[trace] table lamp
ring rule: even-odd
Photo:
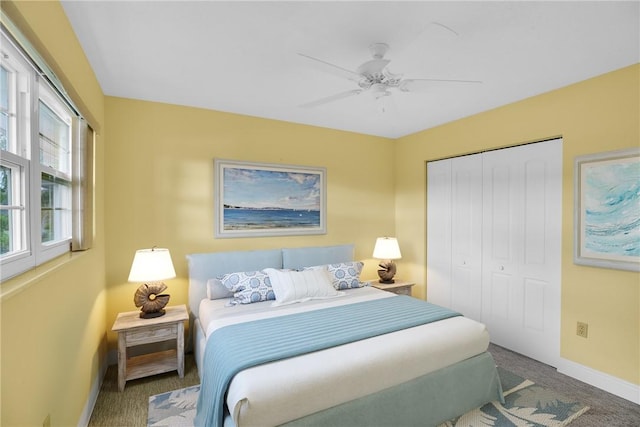
[[[378,274],[380,278],[379,282],[385,284],[391,284],[395,282],[393,278],[396,272],[396,265],[393,260],[402,258],[398,243],[396,238],[392,237],[381,237],[377,238],[373,253],[373,257],[382,260],[379,264]]]
[[[155,248],[137,250],[132,264],[128,280],[130,282],[141,282],[143,283],[137,290],[134,295],[134,300],[135,306],[141,308],[140,317],[147,319],[159,317],[165,314],[164,308],[169,301],[170,295],[161,293],[168,288],[162,281],[163,280],[176,277],[176,275],[169,250],[164,248]]]

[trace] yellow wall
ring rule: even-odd
[[[411,271],[412,279],[424,285],[426,277],[426,161],[561,136],[564,142],[563,151],[562,274],[561,357],[636,384],[640,384],[640,289],[638,273],[573,265],[573,164],[575,156],[638,146],[640,141],[640,65],[636,65],[484,113],[399,139],[396,143],[396,234],[403,247],[403,258],[399,264],[402,271]],[[587,322],[589,326],[589,339],[577,338],[575,331],[577,321]],[[427,289],[423,285],[421,291],[424,296]]]
[[[104,256],[103,185],[103,133],[97,136],[95,205],[96,229],[94,248],[83,253],[62,257],[29,273],[1,284],[0,321],[1,335],[0,366],[1,387],[0,402],[0,425],[5,426],[41,426],[46,417],[50,416],[51,425],[77,425],[90,394],[90,390],[104,363],[106,351],[106,304]],[[103,123],[103,96],[96,79],[78,43],[58,2],[12,2],[4,0],[1,4],[2,8],[42,54],[85,111],[93,126],[100,129]]]
[[[198,252],[329,245],[354,242],[357,258],[365,260],[365,278],[376,278],[375,261],[370,259],[377,236],[394,234],[393,140],[207,110],[119,98],[107,97],[105,102],[110,141],[106,149],[106,176],[107,282],[109,290],[107,322],[111,324],[118,312],[135,310],[132,300],[137,285],[126,282],[135,250],[156,245],[170,249],[178,278],[166,281],[171,299],[170,304],[187,303],[187,273],[186,254]],[[213,158],[325,167],[327,184],[327,234],[307,236],[214,239]],[[109,333],[110,348],[114,348],[116,335]]]

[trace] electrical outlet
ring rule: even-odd
[[[43,427],[51,427],[51,423],[50,414],[48,414],[44,420],[42,424]]]
[[[577,322],[577,325],[576,334],[581,337],[586,338],[588,337],[588,324],[586,323],[581,322]]]

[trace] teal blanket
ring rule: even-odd
[[[235,374],[247,368],[336,346],[460,315],[456,312],[407,296],[386,298],[254,321],[223,327],[213,332],[206,344],[200,393],[197,404],[196,426],[223,426],[224,400],[228,386]]]

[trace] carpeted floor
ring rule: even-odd
[[[569,427],[640,427],[640,406],[566,376],[560,374],[553,368],[492,344],[489,349],[499,366],[533,382],[562,394],[590,407],[588,411],[571,423]],[[199,384],[200,383],[192,354],[187,354],[185,358],[185,377],[181,380],[174,372],[127,382],[124,392],[117,392],[117,366],[110,366],[105,377],[100,393],[90,420],[89,426],[127,427],[146,426],[149,400],[150,396]]]
[[[189,353],[185,355],[185,377],[180,379],[175,371],[136,380],[127,381],[125,388],[122,392],[118,392],[117,365],[109,366],[106,374],[89,422],[88,426],[117,427],[145,427],[147,423],[148,402],[149,396],[194,385],[201,384],[197,371],[193,354]]]
[[[588,411],[570,424],[570,427],[640,427],[640,406],[629,401],[594,387],[568,376],[558,373],[556,369],[552,367],[495,345],[491,344],[489,349],[497,364],[520,376],[528,379],[542,386],[547,387],[560,393],[569,396],[590,407]]]

